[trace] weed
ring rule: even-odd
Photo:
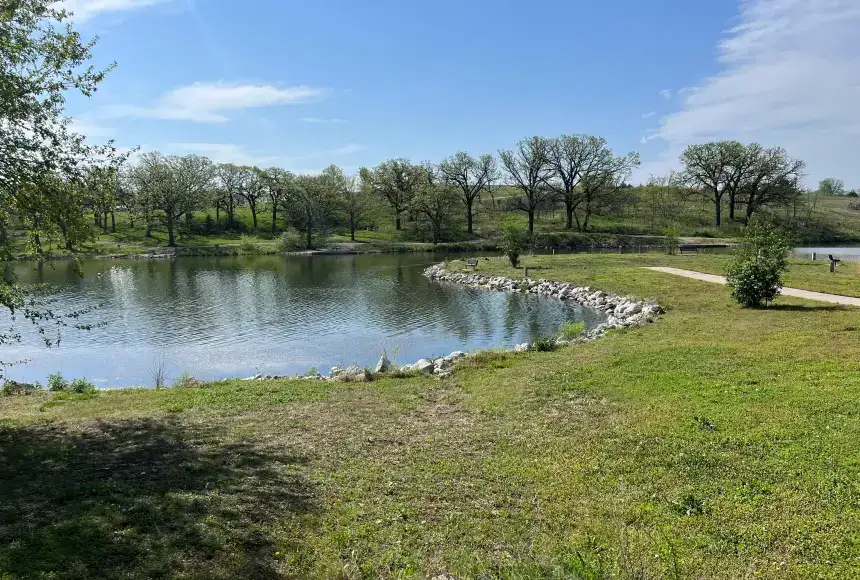
[[[550,352],[556,350],[557,345],[555,337],[539,337],[531,346],[531,350],[538,352]]]
[[[57,392],[64,391],[68,389],[69,385],[68,381],[62,377],[61,373],[57,372],[49,375],[47,385],[48,390],[53,392]]]
[[[567,340],[572,340],[578,337],[584,332],[585,328],[584,322],[574,322],[572,321],[563,323],[559,328],[559,331],[563,338]]]

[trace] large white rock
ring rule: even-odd
[[[529,343],[523,343],[516,345],[514,348],[514,352],[520,353],[525,352],[529,350]]]
[[[375,373],[383,373],[388,371],[391,367],[391,363],[387,357],[383,354],[380,358],[375,368]]]
[[[432,373],[435,367],[434,363],[427,359],[421,359],[415,363],[414,368],[416,370],[423,374],[428,374]]]

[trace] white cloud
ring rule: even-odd
[[[746,142],[757,141],[767,145],[783,145],[792,155],[808,161],[811,183],[830,174],[844,179],[850,184],[860,184],[860,165],[856,160],[856,152],[860,147],[860,47],[856,34],[860,27],[860,4],[855,0],[746,0],[741,3],[739,23],[728,31],[719,44],[722,71],[683,93],[683,107],[664,118],[653,136],[664,140],[668,146],[661,161],[643,165],[642,172],[664,171],[676,165],[676,157],[686,144],[715,139],[736,139]]]
[[[112,137],[114,134],[114,129],[102,126],[82,117],[72,117],[68,127],[69,131],[81,135],[88,137]]]
[[[345,124],[349,122],[343,119],[335,118],[328,119],[324,118],[306,117],[301,119],[302,122],[314,124]]]
[[[669,89],[664,89],[659,92],[660,96],[667,100],[672,98],[673,92]]]
[[[55,3],[56,7],[63,8],[69,12],[73,13],[73,20],[76,22],[85,22],[103,13],[114,12],[122,12],[131,11],[169,2],[175,1],[173,0],[67,0]]]
[[[242,165],[255,165],[259,167],[267,167],[276,166],[297,171],[313,173],[318,171],[307,171],[303,169],[305,161],[321,161],[327,165],[336,161],[334,158],[350,155],[364,150],[364,147],[356,144],[349,144],[336,148],[312,152],[298,156],[270,155],[249,152],[244,146],[232,144],[196,142],[178,142],[166,144],[165,153],[176,154],[196,154],[205,156],[217,163],[232,163]]]
[[[197,83],[177,88],[163,95],[150,107],[131,106],[127,105],[111,107],[104,112],[105,117],[131,117],[194,121],[210,123],[221,123],[230,120],[226,113],[245,109],[308,102],[322,97],[325,93],[324,89],[302,85],[280,88],[270,84],[232,84],[220,82],[216,83]]]

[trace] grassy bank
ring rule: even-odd
[[[857,420],[860,310],[782,298],[769,310],[743,310],[731,303],[726,288],[641,269],[641,265],[669,265],[712,272],[721,270],[720,256],[575,255],[525,258],[535,277],[570,281],[643,298],[655,298],[669,311],[659,322],[556,352],[480,356],[445,381],[417,378],[343,384],[290,381],[251,383],[231,381],[185,389],[114,391],[83,397],[39,395],[0,398],[0,570],[11,577],[120,578],[426,577],[447,572],[459,578],[608,578],[854,577],[860,574],[860,424]],[[830,278],[825,264],[792,263],[793,286],[860,292],[845,273]],[[496,259],[480,264],[479,271],[521,275]],[[841,288],[822,288],[827,279]]]

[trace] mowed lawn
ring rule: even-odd
[[[860,574],[860,309],[784,299],[768,310],[744,310],[732,303],[725,287],[646,270],[641,265],[664,265],[719,272],[724,258],[704,256],[574,255],[524,258],[534,277],[565,280],[659,301],[668,311],[658,322],[550,353],[486,354],[471,360],[448,380],[414,378],[331,384],[302,381],[224,382],[194,388],[115,391],[78,399],[45,394],[0,398],[0,578],[108,578],[427,578],[444,573],[457,578],[853,578]],[[795,263],[789,278],[795,286],[827,291],[827,265]],[[479,271],[521,276],[498,259],[479,263]],[[844,270],[834,291],[858,293],[860,285]]]

